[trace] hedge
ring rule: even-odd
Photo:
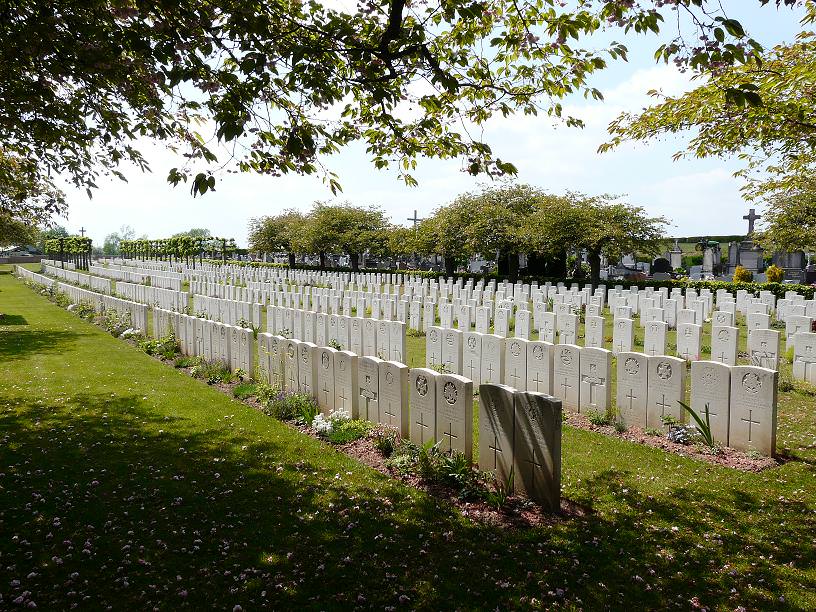
[[[760,291],[769,291],[775,295],[777,299],[783,299],[786,291],[795,291],[807,299],[813,299],[816,289],[813,285],[746,282],[738,283],[718,281],[672,280],[644,280],[642,281],[609,281],[604,283],[607,287],[622,285],[627,288],[633,286],[643,289],[647,287],[665,288],[692,288],[697,290],[707,288],[714,292],[722,288],[735,296],[738,290],[743,289],[755,295]],[[427,279],[447,278],[446,274],[436,271],[370,269],[362,268],[359,273],[404,274]],[[568,286],[575,284],[582,288],[591,284],[585,281],[579,281],[572,279],[520,275],[519,280],[525,283],[537,282],[541,285],[547,282],[554,284],[561,282]],[[228,260],[226,264],[244,267],[267,268],[289,268],[288,264],[280,263]],[[480,274],[459,272],[453,274],[454,278],[482,280],[501,280],[497,273]],[[297,270],[351,273],[351,267],[339,267],[321,270],[319,266],[305,265],[296,265],[293,269]],[[208,260],[203,261],[215,264],[221,264],[221,260]]]

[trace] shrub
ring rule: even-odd
[[[738,265],[734,272],[733,278],[733,282],[737,283],[744,282],[753,282],[753,273],[744,267],[739,265]]]
[[[784,278],[784,270],[774,264],[766,268],[766,276],[767,282],[778,283],[782,282]]]
[[[90,302],[82,301],[77,303],[75,308],[73,312],[78,316],[83,319],[87,320],[91,320],[95,317],[96,312],[93,306]]]
[[[425,332],[421,330],[417,330],[410,327],[406,329],[406,336],[409,337],[425,337]]]
[[[338,445],[346,444],[365,437],[374,425],[369,422],[355,419],[349,419],[334,423],[332,429],[325,437],[330,443]]]
[[[329,341],[328,346],[338,351],[342,351],[343,349],[342,345],[335,339],[333,339]]]
[[[167,359],[172,359],[176,354],[180,352],[178,343],[174,334],[172,333],[160,339],[143,339],[138,343],[138,347],[148,355],[159,355]],[[187,367],[185,366],[180,366],[176,365],[176,367]]]

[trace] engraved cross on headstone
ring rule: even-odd
[[[657,406],[661,407],[661,417],[665,417],[665,411],[666,409],[671,407],[671,403],[666,403],[666,398],[665,394],[661,394],[661,401],[657,403]]]
[[[567,389],[572,388],[572,386],[568,384],[567,379],[565,376],[563,383],[560,386],[562,387],[564,396],[566,397],[567,395]]]
[[[370,419],[369,410],[370,406],[370,402],[377,400],[377,392],[369,388],[371,381],[370,376],[366,376],[366,387],[360,387],[359,392],[360,397],[365,400],[365,405],[366,417]]]
[[[605,384],[605,378],[594,376],[590,376],[584,375],[582,378],[582,382],[587,383],[590,388],[590,393],[589,404],[595,406],[597,401],[594,401],[594,391],[595,387]]]
[[[633,390],[635,389],[630,388],[627,395],[625,396],[629,401],[629,411],[633,410],[633,400],[638,398],[638,396],[634,395]]]
[[[494,435],[494,441],[489,447],[493,452],[494,463],[492,469],[497,469],[498,465],[498,454],[501,453],[503,454],[503,450],[499,446],[498,441],[498,437]]]
[[[755,424],[760,425],[761,423],[752,419],[752,414],[753,410],[749,409],[749,416],[746,420],[744,417],[740,420],[748,424],[748,441],[751,442],[752,440],[752,425]]]
[[[419,411],[419,420],[415,421],[415,424],[419,426],[420,441],[423,445],[425,442],[425,430],[429,429],[429,425],[424,423],[424,412]]]
[[[458,438],[458,436],[452,433],[452,423],[449,422],[449,426],[447,431],[443,432],[443,436],[447,437],[448,447],[448,451],[446,452],[450,452],[453,450],[452,445],[452,440]]]

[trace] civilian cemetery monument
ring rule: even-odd
[[[5,11],[0,177],[0,610],[689,610],[816,610],[816,138],[815,1],[474,2],[281,3],[45,3],[34,0]]]

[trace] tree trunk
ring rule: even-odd
[[[519,268],[519,255],[516,253],[508,253],[507,257],[508,267],[508,273],[510,282],[514,283],[518,280]]]
[[[295,267],[295,256],[294,252],[289,252],[288,255],[289,265],[290,269]],[[266,256],[264,259],[266,260]]]
[[[498,255],[497,268],[497,273],[500,279],[509,275],[508,261],[507,253],[504,251],[499,251]]]
[[[443,257],[445,272],[446,276],[452,277],[454,275],[456,268],[456,261],[451,257]]]
[[[593,287],[593,288],[599,285],[600,281],[600,267],[601,259],[600,252],[596,252],[590,251],[588,254],[588,259],[590,267],[590,281]]]
[[[529,253],[527,259],[527,274],[531,276],[547,276],[546,268],[547,260],[538,253]]]
[[[319,267],[321,271],[326,269],[326,253],[321,251],[320,253],[319,251]]]
[[[551,259],[548,265],[548,275],[555,278],[562,279],[566,278],[567,272],[566,260],[567,256],[566,251],[560,251],[557,256]]]

